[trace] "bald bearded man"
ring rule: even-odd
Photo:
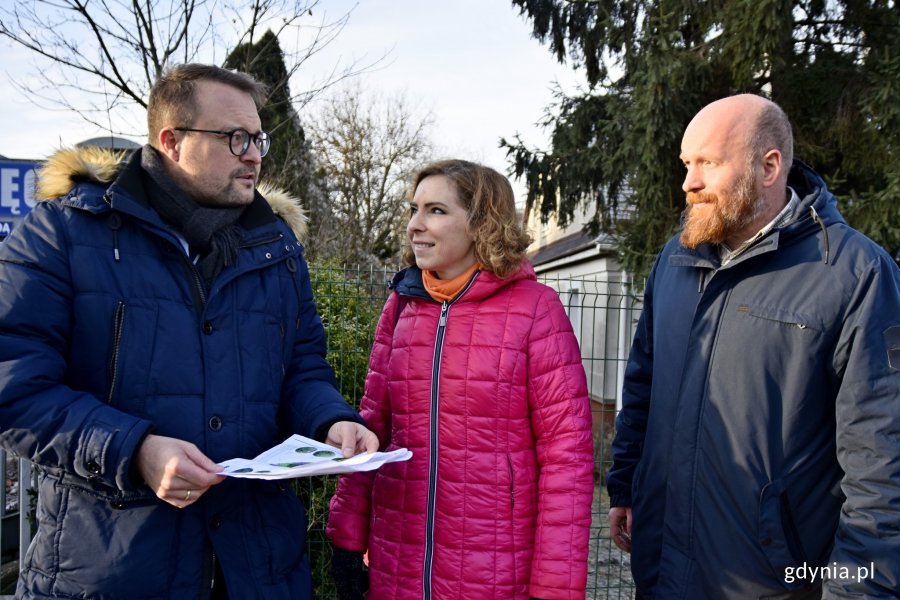
[[[629,358],[608,481],[611,535],[618,546],[630,553],[639,598],[716,599],[893,597],[900,587],[900,303],[900,273],[888,253],[845,223],[821,176],[794,159],[791,126],[781,107],[760,96],[740,95],[717,100],[702,109],[687,126],[682,143],[686,200],[681,233],[669,241],[657,258],[646,285],[643,310]]]

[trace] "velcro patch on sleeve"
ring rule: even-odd
[[[887,349],[888,363],[892,369],[900,371],[900,326],[894,326],[884,330],[885,344]]]

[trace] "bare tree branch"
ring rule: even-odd
[[[391,263],[399,251],[403,226],[404,198],[408,178],[413,170],[428,158],[433,149],[428,134],[434,119],[430,113],[422,115],[412,108],[404,95],[399,94],[385,98],[377,94],[364,92],[359,85],[340,88],[333,94],[320,100],[309,118],[307,128],[317,152],[318,164],[328,185],[329,203],[335,222],[329,241],[338,248],[332,253],[344,262]]]
[[[285,51],[286,77],[275,88],[287,87],[291,77],[300,71],[305,63],[335,39],[345,27],[351,13],[332,19],[312,16],[319,0],[254,0],[249,4],[241,0],[210,1],[206,0],[21,0],[0,6],[0,36],[29,51],[34,59],[34,69],[27,79],[12,82],[16,87],[43,104],[71,111],[93,125],[105,123],[104,130],[134,126],[131,136],[141,133],[148,90],[168,62],[215,62],[216,53],[257,37],[266,30],[272,30],[278,39],[297,39],[296,46]],[[299,89],[289,100],[297,111],[330,86],[371,69],[385,60],[383,55],[369,60],[357,60],[345,65],[338,65],[321,80]]]

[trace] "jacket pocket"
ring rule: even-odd
[[[113,509],[119,510],[148,505],[158,505],[159,500],[153,491],[145,484],[141,484],[137,489],[125,492],[111,487],[98,479],[90,479],[60,470],[51,471],[44,468],[45,475],[48,479],[53,481],[60,490],[64,489],[87,495],[99,502],[107,504]]]
[[[892,326],[884,331],[884,337],[887,350],[888,366],[895,371],[900,371],[900,326]]]
[[[777,578],[786,589],[793,590],[801,589],[806,582],[801,580],[787,582],[787,570],[807,561],[790,505],[784,480],[774,480],[763,487],[759,498],[758,542]]]
[[[70,486],[50,475],[42,472],[38,500],[38,527],[35,539],[29,547],[22,579],[26,588],[36,597],[87,598],[115,598],[144,599],[173,597],[166,587],[172,578],[172,543],[181,522],[180,513],[158,502],[131,505],[126,519],[121,511],[103,500],[111,494],[98,493],[86,486]],[[108,569],[112,563],[117,563],[117,569]],[[128,552],[122,553],[121,548],[128,548]]]
[[[126,301],[120,297],[106,294],[86,293],[74,296],[72,310],[73,323],[68,347],[66,379],[69,386],[95,396],[102,401],[136,415],[143,404],[153,352],[153,343],[157,333],[157,313],[155,303],[136,298]],[[140,406],[135,407],[127,403],[139,399]]]
[[[262,313],[247,313],[241,315],[240,348],[240,356],[243,374],[243,397],[248,403],[276,404],[280,402],[286,367],[284,362],[285,340],[285,328],[282,323],[270,315]]]
[[[744,313],[761,320],[767,321],[771,323],[801,330],[809,330],[820,331],[824,329],[823,326],[811,317],[794,312],[774,307],[758,305],[739,304],[737,308],[738,313]]]
[[[279,582],[290,573],[302,569],[302,562],[306,554],[306,540],[307,518],[301,502],[284,481],[260,481],[248,487],[248,492],[253,495],[254,514],[249,514],[250,522],[244,523],[248,548],[252,548],[253,559],[256,563],[254,567],[260,573],[267,573],[272,582]]]
[[[120,360],[122,347],[121,347],[126,307],[125,303],[120,301],[117,305],[114,314],[112,331],[111,348],[108,367],[108,378],[109,384],[106,399],[108,404],[113,405],[115,398],[119,376]]]

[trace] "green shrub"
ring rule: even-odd
[[[349,404],[357,408],[362,395],[375,326],[388,293],[387,284],[394,271],[381,269],[346,268],[335,263],[326,262],[310,266],[310,271],[314,298],[327,335],[328,361],[335,370],[340,391]],[[325,534],[329,501],[335,490],[337,479],[335,475],[294,480],[293,485],[308,511],[308,527],[307,536],[315,599],[336,598],[334,585],[329,572],[331,557],[331,546]]]

